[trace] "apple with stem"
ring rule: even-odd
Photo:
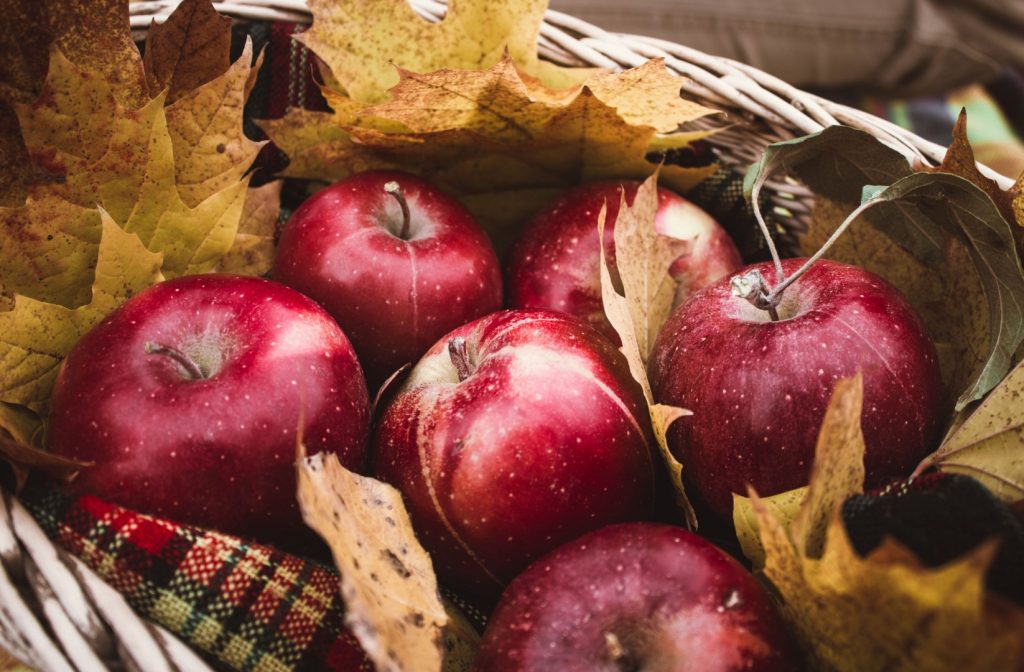
[[[403,364],[415,362],[439,337],[456,327],[502,307],[502,286],[499,265],[489,240],[468,211],[460,203],[419,177],[396,171],[371,171],[352,175],[314,194],[297,209],[282,232],[271,277],[315,299],[334,317],[351,340],[363,366],[370,389],[375,389]]]
[[[565,541],[605,524],[649,518],[655,498],[656,469],[646,403],[622,356],[609,341],[581,321],[557,312],[520,310],[494,313],[447,334],[424,355],[382,414],[373,440],[374,474],[401,490],[419,535],[443,579],[484,599],[493,595],[531,561]]]
[[[134,510],[291,547],[310,538],[297,508],[295,466],[297,437],[300,433],[309,452],[331,451],[349,468],[361,469],[369,436],[369,400],[361,370],[350,342],[332,318],[312,300],[285,286],[257,278],[226,275],[198,275],[162,282],[133,297],[88,333],[70,350],[53,389],[48,439],[55,454],[93,463],[71,483],[75,491],[92,493]]]
[[[607,203],[604,247],[613,269],[615,256],[613,232],[623,192],[628,204],[635,199],[640,183],[633,181],[604,181],[573,188],[532,217],[511,252],[507,265],[507,284],[509,307],[516,308],[559,310],[586,320],[617,343],[619,338],[604,314],[601,291],[597,219],[603,205]],[[674,262],[669,272],[679,284],[676,296],[677,304],[706,285],[739,269],[743,264],[735,245],[722,227],[697,205],[664,188],[658,188],[658,205],[655,226],[661,234],[690,242],[687,252]]]
[[[750,484],[762,495],[770,495],[807,485],[817,437],[836,380],[862,373],[864,392],[862,427],[865,439],[866,487],[871,488],[910,474],[916,464],[933,449],[939,428],[941,385],[936,353],[917,314],[898,290],[869,271],[825,259],[788,259],[779,261],[776,288],[770,291],[764,278],[773,272],[772,262],[750,266],[742,273],[709,286],[675,310],[660,332],[653,348],[650,373],[655,400],[691,410],[694,416],[675,422],[669,432],[670,447],[683,463],[688,492],[708,507],[721,522],[731,521],[732,493],[745,494]]]
[[[764,588],[730,556],[697,535],[673,526],[648,523],[632,523],[605,527],[564,545],[532,564],[508,586],[488,623],[473,669],[477,672],[521,672],[541,670],[568,672],[663,670],[667,672],[780,672],[801,670],[798,651]]]

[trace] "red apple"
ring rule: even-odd
[[[375,474],[401,489],[423,544],[432,555],[439,573],[453,584],[481,596],[493,595],[528,563],[563,542],[608,523],[642,519],[651,513],[655,491],[655,470],[647,410],[640,390],[631,377],[624,359],[605,338],[576,318],[549,311],[504,311],[487,316],[445,335],[417,364],[382,415],[374,439]]]
[[[532,217],[511,253],[507,267],[509,305],[514,308],[547,309],[569,313],[589,322],[617,343],[618,337],[604,314],[601,293],[597,219],[602,206],[607,201],[605,251],[610,259],[615,259],[613,233],[623,189],[628,203],[633,203],[640,183],[632,181],[609,181],[585,185],[571,190]],[[742,261],[736,247],[723,228],[709,215],[695,204],[663,188],[659,188],[655,227],[661,234],[692,242],[689,250],[672,265],[670,272],[680,283],[676,298],[677,304],[708,284],[741,268]]]
[[[796,648],[763,587],[735,560],[709,542],[685,530],[662,524],[634,523],[605,527],[564,545],[533,564],[508,586],[489,622],[475,662],[475,672],[506,672],[546,670],[569,672],[663,670],[667,672],[781,672],[801,669]]]
[[[350,469],[362,466],[369,433],[369,402],[363,376],[352,347],[338,325],[314,301],[285,286],[256,278],[225,275],[198,275],[162,282],[132,298],[88,333],[71,350],[57,378],[53,393],[49,430],[49,445],[56,454],[96,463],[73,480],[74,490],[93,493],[132,509],[246,537],[285,543],[305,536],[295,497],[296,432],[301,430],[308,452],[333,451]]]
[[[454,328],[501,307],[502,291],[499,265],[489,241],[469,212],[458,202],[418,177],[397,171],[371,171],[350,176],[307,199],[293,215],[281,235],[272,277],[310,296],[328,310],[352,341],[373,390],[403,364],[415,362],[437,339]]]
[[[837,379],[862,373],[864,393],[862,424],[866,445],[867,488],[907,475],[933,447],[939,425],[941,386],[935,349],[914,311],[899,291],[874,274],[859,268],[821,259],[785,291],[778,309],[780,321],[772,321],[768,313],[732,293],[728,277],[707,288],[676,309],[658,335],[651,360],[651,380],[656,401],[688,408],[695,415],[675,422],[669,433],[670,447],[683,463],[689,492],[708,505],[722,521],[731,521],[732,493],[744,494],[749,483],[762,495],[771,495],[807,484],[818,431]],[[787,277],[803,264],[802,258],[782,261]],[[751,266],[766,278],[774,278],[773,266],[767,263]]]

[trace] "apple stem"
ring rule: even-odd
[[[401,209],[403,220],[399,236],[403,240],[408,240],[411,221],[411,213],[406,199],[397,181],[389,181],[384,186],[384,190],[396,199]]]
[[[450,340],[448,344],[449,353],[451,360],[457,371],[460,383],[465,380],[472,374],[466,343],[464,337],[455,337]]]
[[[776,309],[782,297],[783,292],[809,270],[811,266],[823,257],[839,238],[862,213],[879,202],[879,200],[868,200],[853,210],[815,253],[805,261],[803,265],[788,277],[784,277],[781,264],[766,225],[756,207],[755,212],[775,262],[778,279],[776,286],[769,291],[761,275],[757,270],[731,279],[732,292],[734,296],[744,298],[757,307],[768,311],[773,321],[778,321],[779,317]]]
[[[147,354],[167,356],[172,359],[184,369],[191,379],[196,380],[206,379],[207,377],[196,363],[181,351],[172,347],[150,342],[146,342],[144,347]]]
[[[731,291],[734,296],[745,299],[757,308],[767,311],[772,321],[779,321],[780,317],[777,311],[777,301],[773,303],[772,293],[769,292],[763,277],[759,271],[755,270],[733,277],[730,282]]]
[[[619,670],[626,671],[638,670],[638,666],[630,658],[629,654],[615,633],[607,631],[604,635],[606,650],[613,663]]]

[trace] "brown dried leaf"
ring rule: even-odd
[[[450,620],[439,594],[431,559],[416,539],[411,522],[399,492],[385,483],[353,473],[342,467],[335,455],[318,454],[300,459],[298,470],[298,498],[306,523],[321,535],[330,546],[341,577],[341,590],[347,607],[346,622],[379,671],[467,669],[476,646],[471,628],[462,627],[457,630],[463,637],[447,643],[456,648],[449,654],[444,638]]]
[[[960,426],[949,435],[937,451],[923,462],[919,470],[934,465],[943,471],[967,474],[979,480],[998,497],[1010,503],[1024,500],[1024,362],[1020,362],[1002,382],[987,395]]]
[[[934,168],[923,167],[921,172],[940,173],[950,173],[965,178],[980,188],[990,197],[1007,221],[1014,222],[1012,190],[1006,191],[1002,190],[995,181],[983,175],[977,167],[974,151],[968,139],[967,128],[967,109],[962,107],[952,132],[952,141],[940,165]]]
[[[152,22],[146,40],[144,62],[149,93],[152,97],[167,89],[167,103],[172,103],[187,93],[222,75],[228,68],[230,60],[231,20],[217,12],[209,0],[183,0],[167,20],[160,24]]]
[[[2,435],[5,425],[4,416],[9,406],[2,403],[0,407],[0,460],[8,465],[14,474],[16,491],[20,491],[27,481],[30,471],[39,471],[56,480],[69,482],[81,469],[91,466],[92,463],[80,462],[54,454]]]
[[[314,20],[312,28],[298,38],[325,62],[340,85],[354,100],[365,103],[375,103],[385,99],[387,90],[399,80],[394,66],[418,72],[431,72],[445,68],[484,69],[496,64],[506,51],[520,68],[551,86],[564,88],[580,82],[594,72],[588,69],[563,67],[539,60],[536,44],[548,0],[516,0],[498,3],[485,0],[461,0],[449,3],[446,15],[440,23],[431,23],[417,16],[406,0],[311,0],[309,4]]]
[[[863,489],[856,477],[863,476],[863,442],[859,432],[862,389],[856,380],[845,380],[836,388],[819,438],[814,469],[802,506],[788,525],[784,521],[792,500],[772,508],[752,491],[745,510],[751,511],[764,561],[764,571],[783,601],[783,612],[808,655],[812,669],[842,672],[879,669],[929,672],[969,670],[1015,671],[1024,660],[1024,641],[1018,636],[1024,626],[1024,610],[995,602],[985,594],[984,575],[995,549],[989,543],[953,562],[935,569],[925,567],[908,551],[889,539],[864,559],[858,556],[849,541],[837,508],[846,497]]]
[[[216,270],[220,272],[262,276],[270,271],[276,254],[275,239],[280,213],[280,193],[284,181],[278,180],[257,187],[248,189],[239,224],[232,246],[220,260]]]
[[[641,185],[632,205],[627,205],[622,194],[614,231],[617,268],[625,294],[620,294],[615,287],[605,256],[604,245],[600,250],[600,264],[602,295],[605,313],[622,341],[621,348],[634,378],[640,385],[648,405],[655,438],[669,473],[679,505],[683,510],[690,528],[695,528],[697,523],[694,511],[685,493],[682,478],[683,465],[677,460],[668,447],[666,432],[673,421],[692,413],[687,410],[662,404],[655,404],[646,369],[647,344],[668,317],[676,285],[668,273],[669,266],[679,255],[679,241],[657,234],[654,227],[657,208],[657,175],[653,175]],[[606,207],[598,215],[598,238],[604,240]],[[668,291],[668,309],[663,306],[663,294]],[[662,289],[667,282],[668,290]]]

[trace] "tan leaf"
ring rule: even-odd
[[[0,276],[9,290],[28,297],[73,308],[89,302],[91,295],[91,284],[100,240],[101,224],[99,212],[64,200],[58,197],[44,194],[37,198],[31,198],[20,208],[0,208],[0,260],[4,260]]]
[[[754,571],[761,571],[764,567],[766,557],[754,508],[751,498],[733,493],[733,521],[737,539],[745,556],[749,560]],[[800,510],[807,495],[807,486],[766,497],[758,497],[760,504],[771,513],[774,519],[786,527],[790,525]]]
[[[124,232],[105,212],[101,212],[102,229],[91,302],[75,309],[18,296],[13,310],[0,313],[0,401],[23,405],[44,416],[53,382],[63,358],[84,334],[124,301],[148,286],[163,279],[160,273],[162,255],[147,251],[137,236]]]
[[[449,3],[445,19],[439,23],[430,23],[417,16],[405,0],[311,0],[309,4],[314,20],[312,28],[298,38],[327,64],[339,84],[353,99],[365,103],[374,103],[385,99],[387,90],[399,80],[394,66],[417,72],[433,72],[444,68],[485,69],[497,63],[506,51],[520,68],[551,86],[564,88],[580,82],[593,72],[587,69],[561,67],[539,60],[536,44],[548,0],[514,0],[507,2],[490,2],[486,0],[461,0]]]
[[[187,93],[220,76],[228,69],[231,39],[231,19],[219,14],[209,0],[183,0],[163,23],[153,22],[148,31],[144,60],[148,90],[152,97],[167,89],[166,99],[171,104]]]
[[[814,459],[805,500],[789,528],[798,552],[811,557],[819,557],[823,547],[825,531],[833,512],[849,496],[862,490],[865,476],[864,462],[865,446],[861,426],[863,394],[863,379],[860,374],[852,378],[839,380],[835,385],[818,434]]]
[[[389,671],[460,669],[444,665],[449,654],[442,641],[450,620],[439,594],[431,559],[417,540],[400,493],[390,485],[349,471],[342,466],[335,455],[319,454],[300,460],[298,470],[298,497],[305,521],[328,542],[341,577],[341,591],[347,607],[346,622],[378,670]],[[477,641],[458,639],[449,643],[456,646],[452,657],[464,660],[467,668]],[[464,627],[459,630],[465,636],[473,638],[472,630]]]
[[[177,190],[182,201],[190,207],[194,207],[212,195],[238,182],[253,163],[264,142],[254,142],[243,134],[243,116],[247,95],[246,82],[253,72],[251,41],[247,38],[242,54],[223,74],[195,89],[182,92],[177,100],[166,108],[167,124],[172,143]]]
[[[863,466],[853,464],[863,458],[863,443],[859,430],[859,412],[862,401],[862,388],[855,378],[837,385],[820,435],[811,480],[799,511],[792,513],[792,495],[771,505],[753,493],[735,515],[745,528],[756,530],[755,559],[763,556],[763,571],[782,600],[783,612],[806,652],[812,669],[841,672],[867,670],[939,672],[996,670],[1010,672],[1024,662],[1024,641],[1018,636],[1024,626],[1024,611],[985,594],[984,574],[994,554],[994,545],[987,544],[946,565],[932,569],[923,565],[909,551],[888,539],[864,558],[859,557],[849,542],[838,508],[844,498],[862,489]]]
[[[982,189],[994,202],[1008,222],[1014,222],[1012,199],[1012,191],[1003,191],[995,181],[983,175],[978,168],[974,152],[968,138],[966,108],[962,108],[952,132],[952,141],[945,154],[942,162],[937,168],[923,167],[922,172],[945,172],[963,177]]]
[[[1010,503],[1024,500],[1024,362],[1017,365],[996,388],[987,395],[960,426],[951,433],[936,452],[924,461],[919,469],[933,465],[944,471],[967,474],[979,480],[997,496]]]
[[[280,193],[284,182],[277,180],[248,190],[237,232],[231,248],[219,261],[217,270],[221,272],[249,275],[263,275],[269,272],[272,266],[276,250],[274,240],[280,213]]]
[[[648,406],[657,445],[669,472],[677,500],[691,528],[695,528],[697,523],[694,511],[685,493],[682,478],[683,465],[675,458],[668,446],[666,433],[672,422],[691,413],[687,410],[662,404],[655,404],[646,369],[646,350],[640,339],[657,332],[668,313],[649,303],[653,297],[660,297],[660,290],[651,292],[650,287],[660,287],[665,276],[670,285],[669,304],[675,289],[674,283],[668,275],[669,264],[678,257],[678,241],[656,234],[654,225],[657,208],[657,175],[647,179],[640,187],[632,205],[627,205],[623,193],[615,226],[616,260],[620,277],[625,273],[622,283],[626,293],[621,295],[616,289],[605,255],[604,245],[600,247],[600,265],[602,296],[605,314],[622,341],[621,350],[626,358],[631,374],[641,387]],[[598,238],[603,241],[606,211],[605,205],[598,216]],[[626,229],[621,238],[624,247],[620,247],[620,228]],[[668,250],[677,250],[674,256],[669,255]],[[665,264],[660,263],[670,256]]]
[[[917,311],[937,349],[946,397],[946,408],[951,410],[956,397],[967,385],[975,372],[986,361],[989,343],[989,312],[984,290],[969,254],[963,244],[950,236],[942,251],[946,272],[938,273],[901,248],[883,233],[866,222],[858,221],[851,226],[828,252],[828,258],[860,266],[879,275],[900,289]],[[845,216],[845,209],[826,199],[820,199],[812,217],[810,230],[799,239],[802,253],[809,255],[818,249]]]

